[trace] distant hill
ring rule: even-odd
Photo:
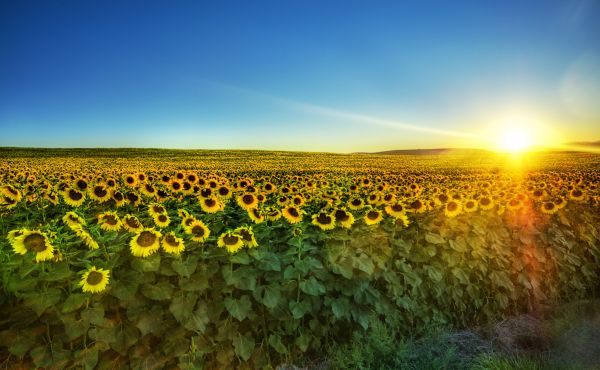
[[[362,154],[369,154],[392,155],[432,155],[455,154],[476,154],[489,153],[489,151],[482,149],[467,149],[445,148],[436,148],[434,149],[414,149],[392,150],[376,152],[368,153],[359,153]]]
[[[574,146],[585,146],[600,147],[600,140],[595,140],[597,141],[585,141],[573,142],[567,143],[567,145]]]

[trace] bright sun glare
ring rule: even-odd
[[[524,129],[518,128],[511,128],[502,133],[499,143],[499,147],[504,151],[513,152],[519,152],[523,151],[527,149],[532,145],[532,141],[530,135]]]

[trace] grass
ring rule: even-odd
[[[378,322],[367,331],[355,333],[349,343],[329,347],[326,363],[328,369],[372,370],[395,369],[409,370],[416,369],[526,370],[563,370],[596,369],[600,368],[600,301],[587,300],[556,307],[540,321],[545,337],[541,339],[547,344],[545,348],[525,351],[518,348],[508,349],[494,345],[495,340],[490,328],[486,334],[480,335],[468,330],[458,332],[440,328],[427,328],[415,335],[407,336],[400,333],[394,324]]]

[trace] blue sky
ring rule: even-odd
[[[223,148],[312,150],[341,152],[449,146],[476,147],[508,119],[522,119],[542,132],[551,132],[562,141],[600,139],[600,36],[600,2],[592,0],[530,1],[273,1],[267,2],[103,1],[2,1],[0,5],[0,146]]]

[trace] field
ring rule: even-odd
[[[2,277],[0,351],[3,367],[41,368],[172,368],[239,369],[270,368],[303,356],[318,355],[326,345],[345,342],[353,333],[393,319],[407,332],[428,325],[467,327],[597,294],[600,268],[600,154],[568,152],[529,153],[520,157],[479,151],[456,150],[437,155],[334,154],[256,151],[192,151],[125,149],[105,150],[36,150],[0,148],[0,272]]]

